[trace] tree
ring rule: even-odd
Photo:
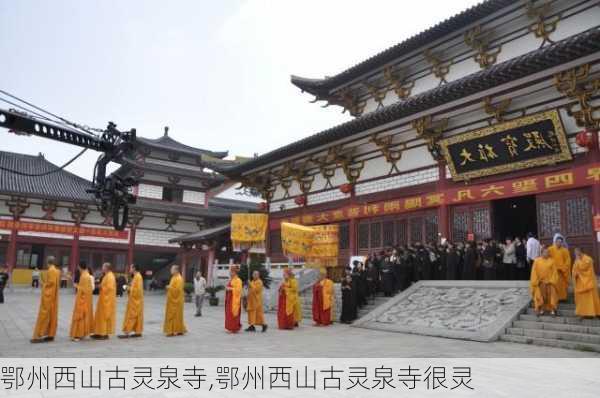
[[[271,281],[269,274],[270,270],[265,267],[262,260],[263,256],[258,254],[249,253],[250,259],[250,274],[257,270],[259,271],[263,284],[265,288],[269,288]],[[247,263],[242,263],[238,275],[244,284],[246,284],[249,276]]]

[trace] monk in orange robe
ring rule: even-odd
[[[226,286],[225,299],[225,329],[231,333],[237,333],[241,328],[241,303],[243,286],[241,280],[238,276],[238,266],[230,266],[230,280]]]
[[[279,329],[293,329],[296,324],[295,315],[297,299],[297,287],[294,288],[295,277],[293,279],[291,270],[287,269],[284,272],[284,279],[279,289],[278,304],[278,311],[277,316]]]
[[[557,286],[558,300],[562,301],[567,299],[567,294],[571,272],[571,268],[572,262],[570,254],[567,248],[563,246],[563,241],[560,237],[555,239],[554,244],[548,248],[550,257],[553,259],[557,270],[559,279]]]
[[[263,296],[263,283],[260,277],[260,272],[256,269],[252,274],[252,279],[249,284],[248,288],[247,305],[248,320],[249,326],[245,331],[253,332],[256,330],[256,326],[262,326],[262,333],[268,329],[264,319]]]
[[[542,256],[535,259],[532,268],[530,279],[530,288],[535,310],[538,315],[542,315],[548,310],[552,315],[556,315],[556,310],[558,303],[558,298],[557,285],[560,283],[557,269],[555,265],[554,260],[550,257],[548,248],[544,247],[542,250]]]
[[[323,288],[321,282],[323,279],[323,274],[321,274],[318,281],[314,283],[312,291],[312,315],[315,326],[321,326],[322,323],[321,318],[323,306]]]
[[[92,278],[87,269],[86,264],[80,264],[79,267],[80,278],[76,288],[76,296],[73,311],[70,332],[71,341],[77,341],[90,335],[93,325],[93,295]]]
[[[134,338],[142,336],[144,315],[144,303],[143,280],[142,276],[135,264],[131,264],[129,271],[132,276],[131,282],[128,288],[128,298],[126,310],[122,328],[123,334],[118,336],[120,338],[126,338],[130,337]]]
[[[167,297],[163,330],[167,337],[178,336],[185,334],[187,331],[184,321],[184,282],[179,270],[179,266],[173,265],[171,268],[171,278],[168,286],[167,287]]]
[[[40,304],[39,311],[31,342],[34,343],[48,342],[53,341],[55,336],[57,327],[58,309],[60,275],[60,271],[56,264],[56,259],[52,256],[47,257],[47,264],[48,268],[46,273],[46,277],[43,283],[40,296]]]
[[[313,318],[315,319],[315,323],[319,326],[327,326],[331,324],[333,316],[334,288],[334,283],[327,276],[325,270],[321,270],[320,279],[315,285],[318,287],[313,287],[313,293],[317,290],[318,302],[316,308],[313,302]]]
[[[572,273],[573,277],[576,309],[575,312],[578,317],[593,317],[600,316],[600,299],[597,284],[597,278],[594,270],[593,261],[591,257],[583,253],[580,248],[574,248],[575,258]]]
[[[110,263],[104,263],[102,266],[103,276],[100,283],[99,294],[96,305],[96,310],[94,318],[94,328],[92,338],[102,340],[108,339],[110,334],[111,335],[115,333],[116,318],[116,280],[112,271],[112,267]]]

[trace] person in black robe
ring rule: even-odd
[[[478,257],[478,253],[474,242],[468,242],[466,248],[464,252],[462,272],[462,280],[476,280],[476,270]]]
[[[397,249],[393,249],[389,256],[389,262],[391,266],[393,278],[393,293],[396,294],[400,289],[400,264]]]
[[[413,278],[413,259],[408,250],[405,247],[401,252],[399,263],[400,292],[406,289],[411,285]]]
[[[416,243],[416,260],[418,275],[418,280],[431,280],[431,264],[429,252],[426,249],[421,243]]]
[[[441,245],[434,245],[434,250],[437,258],[436,271],[437,279],[445,279],[446,273],[446,257],[447,253],[445,245],[439,244]]]
[[[526,246],[520,238],[516,237],[515,240],[515,252],[517,261],[515,266],[516,270],[516,280],[530,280],[530,275],[528,274],[527,259]]]
[[[496,280],[496,265],[497,249],[489,240],[484,242],[482,247],[483,249],[482,257],[483,279],[486,280]]]
[[[393,274],[393,265],[390,263],[389,258],[386,258],[381,271],[382,289],[385,297],[391,297],[394,293],[394,282],[395,282]]]
[[[377,291],[377,286],[379,277],[379,273],[373,261],[369,261],[368,264],[367,274],[368,294],[370,299],[374,301]]]
[[[360,292],[360,296],[362,301],[362,305],[364,306],[368,304],[369,290],[368,282],[367,278],[368,272],[367,272],[365,264],[361,263],[360,264],[359,270],[360,282],[360,286],[359,284]]]
[[[353,268],[351,273],[352,283],[352,291],[355,298],[357,307],[360,308],[364,305],[365,299],[362,295],[363,289],[361,285],[362,281],[361,280],[362,276],[360,271],[361,263],[356,260],[353,264]]]
[[[340,321],[344,323],[348,324],[355,320],[357,316],[357,309],[355,297],[353,293],[353,289],[352,284],[353,284],[351,275],[347,274],[341,284],[342,300],[342,311]]]
[[[458,280],[458,267],[460,259],[459,254],[456,248],[452,243],[448,243],[447,247],[446,262],[446,280]]]

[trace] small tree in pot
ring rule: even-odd
[[[219,302],[219,298],[215,296],[217,292],[224,289],[224,286],[220,285],[216,286],[211,286],[206,288],[205,290],[209,295],[209,305],[212,306],[218,306]]]
[[[189,282],[184,283],[185,302],[190,303],[192,302],[192,299],[194,291],[194,287],[193,283]]]

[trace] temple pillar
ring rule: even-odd
[[[136,226],[132,225],[129,232],[128,250],[127,257],[127,264],[128,266],[134,263],[135,240],[136,238]]]
[[[214,269],[213,271],[215,259],[216,258],[215,245],[211,245],[208,251],[207,270],[207,274],[205,275],[207,282],[208,282],[212,281],[213,275]]]
[[[73,236],[71,245],[71,249],[69,269],[72,275],[74,273],[79,264],[80,257],[79,250],[79,239],[80,235],[79,231],[79,227],[77,224]]]
[[[18,233],[16,226],[13,226],[9,239],[8,251],[6,261],[7,261],[8,273],[10,275],[12,275],[12,271],[16,266],[17,241]]]
[[[438,208],[438,233],[443,237],[450,240],[450,216],[449,207],[444,199],[442,204]],[[438,161],[438,179],[437,188],[438,192],[443,192],[447,189],[446,169],[446,165],[444,161]]]

